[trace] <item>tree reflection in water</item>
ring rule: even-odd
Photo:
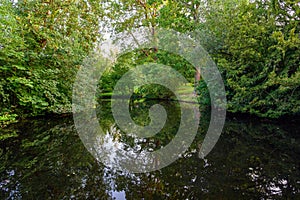
[[[110,199],[114,198],[139,199],[275,199],[295,199],[300,198],[300,155],[299,126],[296,122],[281,126],[256,120],[227,120],[224,130],[217,144],[211,153],[204,160],[198,158],[198,151],[208,125],[208,118],[203,113],[198,133],[191,147],[175,162],[161,170],[148,173],[133,174],[125,171],[118,171],[102,164],[92,157],[83,145],[77,134],[71,119],[32,120],[19,123],[1,131],[2,135],[14,133],[15,137],[8,137],[0,141],[1,146],[0,155],[0,199]],[[108,133],[107,139],[109,146],[119,145],[130,146],[134,152],[154,151],[172,140],[178,120],[178,109],[171,103],[164,103],[169,107],[168,121],[161,133],[153,138],[144,139],[132,138],[122,134],[114,124],[108,105],[100,105],[102,116],[100,123]],[[147,121],[147,110],[150,105],[142,103],[132,111],[133,119],[140,123]]]

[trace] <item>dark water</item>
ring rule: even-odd
[[[300,199],[300,140],[299,125],[295,122],[277,124],[255,120],[227,119],[222,135],[213,150],[204,160],[199,158],[198,153],[208,125],[209,117],[202,113],[199,130],[195,140],[188,151],[179,159],[169,166],[158,171],[141,174],[133,174],[108,168],[96,160],[84,147],[75,129],[72,118],[66,118],[35,120],[25,121],[1,130],[0,151],[0,199],[138,199]],[[170,141],[176,132],[179,112],[178,107],[173,103],[161,103],[168,109],[168,120],[161,135],[154,141],[144,141],[145,149],[158,141],[162,144]],[[140,124],[147,123],[149,104],[143,103],[134,106],[131,114],[134,120]],[[100,123],[104,129],[111,130],[115,127],[112,115],[109,111],[109,104],[103,104],[98,114],[101,118]],[[121,142],[131,142],[121,138]]]

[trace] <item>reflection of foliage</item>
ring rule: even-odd
[[[182,155],[180,159],[167,167],[155,172],[142,174],[130,174],[109,169],[96,162],[84,147],[75,132],[74,127],[68,119],[64,120],[60,119],[50,122],[46,120],[27,122],[5,129],[7,134],[11,129],[12,133],[16,132],[18,136],[0,141],[1,152],[0,163],[0,178],[1,192],[0,198],[6,198],[11,191],[12,197],[33,198],[76,199],[89,198],[94,199],[99,198],[110,199],[112,191],[124,191],[127,199],[200,199],[263,199],[296,199],[300,197],[299,177],[300,151],[298,124],[290,122],[286,127],[255,120],[246,121],[228,120],[226,124],[222,135],[212,152],[207,156],[206,160],[200,160],[197,153],[200,147],[209,122],[209,117],[202,113],[198,135],[189,150]],[[179,114],[175,106],[166,102],[160,102],[168,111],[168,121],[161,133],[153,138],[167,143],[176,131]],[[146,124],[150,105],[158,102],[143,102],[134,106],[131,113],[135,122],[139,124]],[[101,114],[100,125],[109,128],[114,124],[110,109],[110,102],[101,104],[99,114]],[[143,143],[144,149],[148,149],[153,141]],[[126,136],[122,136],[119,140],[127,143]],[[134,145],[128,141],[129,145]]]
[[[127,199],[153,198],[154,197],[164,199],[184,199],[188,198],[193,199],[203,198],[224,199],[253,199],[268,198],[275,199],[299,197],[300,188],[297,183],[299,175],[299,171],[297,167],[299,163],[299,143],[294,142],[293,144],[287,145],[293,135],[289,135],[286,130],[275,125],[271,124],[250,123],[250,124],[238,121],[227,122],[223,135],[214,150],[207,158],[207,163],[197,158],[194,148],[184,154],[182,159],[178,160],[170,166],[156,172],[138,175],[138,178],[133,178],[129,176],[117,176],[118,186],[118,190],[125,190]],[[253,172],[258,176],[253,180]],[[265,134],[263,137],[262,132]]]
[[[299,175],[299,171],[297,168],[300,153],[299,137],[297,140],[297,133],[291,134],[293,130],[297,130],[297,125],[288,129],[272,124],[253,122],[233,121],[228,121],[225,126],[223,134],[213,151],[209,154],[207,163],[198,159],[197,154],[208,126],[209,117],[202,113],[199,133],[196,137],[196,141],[192,144],[189,150],[178,160],[170,166],[165,168],[158,172],[138,175],[140,182],[130,176],[117,176],[118,185],[118,189],[126,191],[126,198],[131,199],[153,197],[171,199],[181,199],[191,197],[204,198],[213,197],[217,199],[220,198],[249,199],[254,198],[258,199],[263,197],[268,198],[277,198],[279,194],[282,197],[291,198],[295,195],[300,192],[300,189],[297,183]],[[151,104],[145,102],[137,105],[132,110],[132,117],[139,124],[143,125],[147,124],[148,111]],[[175,127],[166,125],[170,129],[163,133],[166,136],[170,134]],[[131,145],[139,145],[133,141]]]
[[[141,145],[143,150],[143,148],[147,149],[151,148],[153,150],[158,149],[168,144],[172,140],[176,133],[180,122],[180,108],[176,102],[169,102],[161,102],[158,104],[163,105],[167,112],[167,120],[165,125],[162,130],[153,137],[139,140],[139,142],[134,142],[134,138],[123,133],[121,137],[121,141],[127,143],[132,147],[135,145]],[[155,101],[147,101],[140,103],[130,104],[130,113],[135,123],[139,125],[144,126],[148,125],[150,121],[149,115],[149,111],[150,107],[159,102]],[[109,131],[114,124],[114,122],[110,107],[110,103],[106,103],[102,102],[101,106],[98,107],[98,116],[106,116],[105,118],[101,117],[99,118],[101,127],[106,131]]]
[[[173,138],[176,134],[180,121],[180,108],[176,103],[164,102],[160,102],[160,105],[164,106],[167,112],[167,120],[162,130],[153,137],[147,139],[145,144],[142,144],[147,148],[151,148],[154,150],[161,148],[162,146],[166,146]],[[141,124],[145,125],[145,120],[147,123],[148,113],[151,106],[157,103],[157,101],[151,101],[149,102],[135,104],[131,112],[131,115],[134,120],[137,124]]]
[[[105,196],[105,188],[101,182],[103,171],[99,170],[99,166],[86,150],[79,139],[75,134],[74,125],[67,125],[61,122],[61,125],[54,126],[41,122],[30,123],[30,127],[34,127],[33,131],[40,134],[31,135],[31,130],[27,128],[22,130],[22,137],[25,136],[27,138],[6,141],[6,148],[1,150],[5,152],[1,159],[1,182],[6,180],[7,184],[3,183],[8,193],[4,193],[2,189],[2,198],[6,197],[10,193],[14,195],[9,198],[20,196],[27,199],[38,198],[46,199],[55,197],[55,199],[72,198],[84,198],[86,194],[85,191],[89,190],[91,198],[96,198],[95,193],[102,192],[102,196]],[[15,184],[19,184],[19,191],[14,191]],[[86,176],[90,173],[94,174],[94,176]],[[9,172],[13,172],[14,175],[9,175]],[[69,124],[69,120],[63,120]]]

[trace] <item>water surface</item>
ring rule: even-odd
[[[0,199],[141,199],[300,199],[300,140],[299,125],[295,122],[270,123],[255,119],[227,119],[222,135],[213,150],[204,160],[199,158],[198,154],[209,122],[209,116],[202,114],[198,134],[188,151],[181,155],[181,158],[169,166],[155,172],[140,174],[134,174],[109,168],[100,163],[86,150],[75,129],[72,117],[24,121],[1,130],[1,134],[12,136],[0,139]],[[135,142],[121,132],[115,124],[107,102],[100,105],[98,114],[101,126],[116,140],[120,143],[146,150],[153,151],[169,143],[176,133],[180,119],[179,106],[173,102],[159,102],[166,108],[168,115],[167,123],[163,129],[156,137],[149,139],[141,139]],[[139,124],[144,125],[149,123],[148,111],[153,102],[132,105],[132,118]]]

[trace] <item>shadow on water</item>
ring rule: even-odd
[[[198,153],[207,129],[209,118],[203,114],[198,133],[191,147],[175,162],[161,170],[149,173],[139,174],[117,171],[105,166],[96,160],[85,148],[76,132],[72,118],[25,121],[1,130],[0,151],[0,199],[125,199],[300,199],[300,142],[299,125],[295,124],[280,125],[248,120],[227,120],[221,137],[211,153],[203,160],[199,158]],[[114,139],[121,143],[125,143],[133,148],[139,145],[139,149],[152,150],[158,149],[167,144],[173,138],[177,131],[180,113],[178,107],[175,102],[162,102],[168,113],[167,123],[158,135],[153,138],[139,140],[135,142],[129,137],[119,131],[110,112],[110,102],[105,102],[99,106],[100,124]],[[149,123],[148,111],[153,102],[133,104],[131,114],[136,123],[142,125]]]

